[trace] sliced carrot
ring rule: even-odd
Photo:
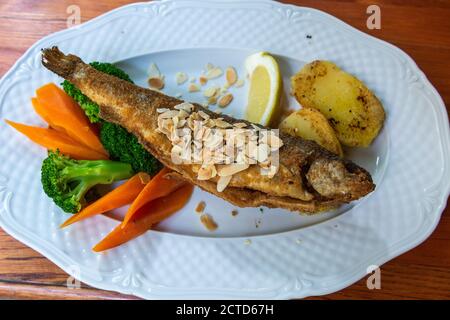
[[[54,151],[58,150],[62,153],[74,159],[85,160],[93,160],[108,159],[108,157],[104,154],[86,147],[63,133],[50,128],[44,128],[31,126],[22,124],[7,120],[5,122],[34,142],[48,149]]]
[[[151,181],[147,184],[138,196],[133,202],[128,210],[122,223],[122,227],[125,227],[132,218],[141,207],[155,199],[166,196],[181,186],[183,183],[182,181],[175,179],[168,179],[164,176],[172,170],[164,168],[157,174],[153,177]]]
[[[49,126],[58,131],[64,132],[66,131],[62,128],[52,124],[51,121],[50,116],[48,112],[48,109],[42,107],[42,106],[37,99],[38,98],[33,97],[31,100],[33,107],[35,111],[43,120],[49,124]]]
[[[61,225],[61,228],[65,227],[79,221],[95,215],[101,214],[114,209],[119,208],[131,203],[139,194],[147,183],[150,181],[150,176],[146,173],[138,173],[121,185],[86,207],[78,213],[72,216]]]
[[[107,152],[104,148],[96,132],[95,126],[90,123],[83,111],[76,102],[61,89],[51,82],[37,89],[36,93],[41,112],[38,112],[52,127],[63,128],[71,138],[100,153],[107,155]],[[41,110],[45,108],[45,112]]]
[[[93,248],[93,251],[99,252],[116,247],[141,235],[147,231],[153,226],[159,222],[167,218],[180,209],[188,202],[193,190],[193,186],[185,183],[184,185],[169,195],[156,199],[142,207],[125,228],[121,228],[120,224]]]

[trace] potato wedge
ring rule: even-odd
[[[366,147],[370,145],[373,140],[378,134],[383,124],[385,117],[385,112],[378,98],[357,78],[343,71],[333,63],[328,61],[315,61],[304,66],[301,71],[291,78],[292,92],[298,101],[303,107],[314,108],[322,112],[328,120],[335,131],[338,139],[343,145],[355,147]]]
[[[314,141],[326,149],[342,157],[343,153],[342,148],[336,136],[335,132],[328,122],[324,115],[318,110],[310,108],[304,108],[291,114],[283,120],[279,127],[280,131],[294,136],[298,136],[305,139]]]

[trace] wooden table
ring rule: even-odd
[[[450,0],[381,0],[349,0],[341,1],[309,0],[303,1],[285,1],[323,10],[341,19],[359,29],[396,45],[411,55],[441,94],[448,107],[450,103]],[[431,237],[420,246],[384,265],[381,272],[382,286],[381,290],[367,290],[365,279],[339,292],[318,298],[327,299],[450,299],[450,211],[447,206],[439,225]],[[72,4],[80,5],[83,22],[110,10],[133,1],[127,0],[2,0],[0,6],[0,75],[4,74],[29,46],[45,35],[66,28],[67,7]],[[51,262],[36,252],[15,240],[0,229],[0,298],[53,299],[128,299],[134,297],[94,289],[84,285],[78,290],[71,290],[66,288],[67,275]],[[366,26],[366,7],[371,4],[378,4],[381,9],[381,30],[368,30]]]

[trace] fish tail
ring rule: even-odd
[[[78,57],[70,54],[66,55],[59,50],[57,46],[52,46],[54,47],[42,49],[42,62],[45,67],[62,77],[68,80],[74,74],[76,67],[78,63],[82,63],[82,60]]]

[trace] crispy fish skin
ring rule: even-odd
[[[306,213],[313,213],[334,208],[340,204],[359,199],[375,189],[369,172],[349,161],[341,159],[313,142],[296,137],[280,134],[284,145],[279,149],[280,169],[273,178],[260,175],[258,170],[254,170],[254,166],[233,176],[228,187],[222,193],[216,190],[216,179],[201,181],[196,179],[196,165],[174,165],[171,160],[171,142],[162,134],[157,131],[157,108],[172,108],[183,101],[155,91],[143,88],[98,71],[86,64],[78,56],[62,54],[57,47],[43,49],[42,62],[45,67],[76,85],[81,91],[100,106],[100,117],[108,121],[119,124],[138,137],[143,146],[165,165],[175,171],[172,177],[186,180],[238,206],[246,207],[264,205],[270,207],[279,207]],[[222,117],[228,123],[244,122],[250,124],[249,122],[214,113],[194,103],[195,111],[204,111],[212,118]]]

